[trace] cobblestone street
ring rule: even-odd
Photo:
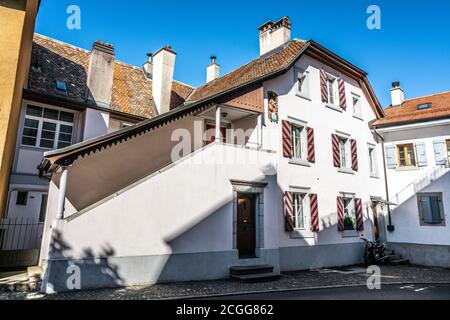
[[[204,281],[164,284],[149,286],[137,286],[125,288],[82,291],[52,295],[13,293],[0,293],[0,300],[9,299],[44,299],[93,300],[135,300],[158,299],[171,299],[242,293],[274,291],[328,287],[335,287],[361,285],[366,285],[369,275],[364,267],[355,266],[343,268],[314,270],[284,273],[280,280],[260,283],[244,283],[234,280],[228,279],[213,281]],[[428,284],[439,283],[450,283],[450,270],[448,269],[413,266],[382,266],[381,271],[381,284],[399,284],[424,283]]]

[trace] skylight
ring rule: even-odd
[[[64,81],[58,81],[57,79],[56,84],[56,88],[59,92],[66,93],[67,93],[67,83]]]
[[[417,107],[417,110],[421,110],[428,109],[432,107],[432,104],[430,103],[421,103],[423,104],[419,104]]]

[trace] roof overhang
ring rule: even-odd
[[[358,81],[369,99],[371,106],[378,118],[385,116],[383,110],[367,78],[366,72],[350,63],[319,44],[313,40],[309,40],[286,67],[258,78],[249,81],[243,84],[228,89],[214,95],[209,96],[203,99],[180,106],[168,112],[154,118],[143,121],[134,126],[122,129],[118,131],[73,145],[63,149],[46,152],[39,168],[41,175],[56,168],[61,165],[68,165],[74,162],[78,157],[82,157],[136,137],[181,118],[194,113],[213,104],[223,98],[234,94],[239,91],[243,92],[253,90],[263,84],[263,82],[276,77],[289,71],[300,58],[305,54],[317,60],[331,64],[339,71]]]

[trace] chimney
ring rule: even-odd
[[[217,57],[213,56],[211,58],[211,62],[207,67],[207,77],[206,82],[208,83],[220,77],[220,66],[216,63]]]
[[[143,65],[143,72],[147,79],[152,79],[153,65],[153,55],[152,53],[148,53],[147,56],[147,60]]]
[[[153,54],[152,89],[153,99],[159,114],[162,114],[170,111],[170,105],[172,86],[176,54],[171,48],[170,46],[166,46]]]
[[[391,96],[392,102],[392,106],[394,107],[401,106],[405,100],[404,93],[403,89],[400,86],[400,82],[397,81],[392,83]]]
[[[91,103],[101,107],[110,108],[112,91],[115,60],[114,47],[110,44],[99,41],[96,41],[94,44],[89,56],[89,62],[87,80],[87,85],[89,90],[88,95],[88,103]]]
[[[260,56],[272,51],[283,45],[287,43],[291,40],[291,25],[289,17],[287,16],[275,22],[269,21],[264,24],[259,28],[260,34]]]

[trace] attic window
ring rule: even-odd
[[[432,107],[432,104],[430,103],[421,103],[423,104],[419,104],[417,107],[417,110],[421,110],[428,109]]]
[[[58,81],[57,79],[55,86],[56,84],[56,89],[58,92],[66,94],[67,92],[67,83],[64,81]]]

